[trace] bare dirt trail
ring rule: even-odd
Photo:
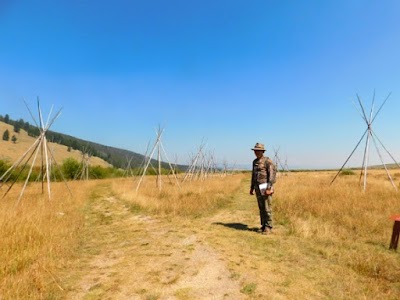
[[[227,261],[222,253],[214,249],[207,241],[207,232],[214,226],[211,221],[204,227],[201,220],[157,218],[145,215],[133,209],[125,202],[108,193],[106,186],[100,194],[94,200],[87,218],[87,238],[84,243],[80,260],[69,275],[67,299],[227,299],[248,299],[241,291],[241,286],[234,273],[229,270]]]

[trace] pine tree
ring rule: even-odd
[[[9,136],[10,134],[8,129],[4,131],[3,136],[3,140],[5,141],[9,141],[10,137]]]
[[[14,131],[15,133],[19,133],[20,132],[20,128],[21,128],[19,123],[15,123],[14,126]]]
[[[29,122],[25,122],[23,126],[23,128],[27,133],[29,130],[30,126]]]
[[[17,138],[14,134],[11,139],[11,141],[15,144],[17,140]]]

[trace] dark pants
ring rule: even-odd
[[[272,199],[272,195],[261,195],[261,194],[258,187],[256,187],[255,192],[256,190],[256,194],[260,215],[260,222],[262,227],[264,228],[268,227],[271,228],[273,227],[272,222],[272,210],[271,205]]]

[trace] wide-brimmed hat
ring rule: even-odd
[[[250,149],[252,150],[257,151],[265,151],[265,149],[264,144],[260,143],[256,143],[254,147],[254,148]]]

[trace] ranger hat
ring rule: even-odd
[[[255,148],[250,149],[252,150],[257,151],[265,151],[264,144],[260,143],[256,143],[254,147]]]

